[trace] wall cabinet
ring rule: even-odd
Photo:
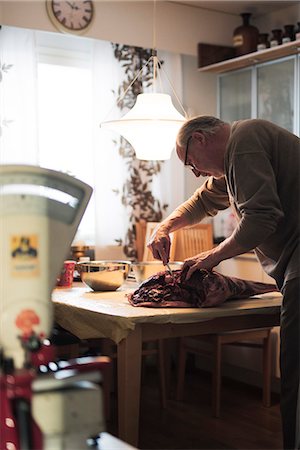
[[[296,119],[300,114],[296,114],[297,106],[296,98],[299,97],[299,86],[296,85],[296,79],[298,79],[297,68],[297,57],[291,57],[285,59],[263,64],[256,67],[256,92],[253,94],[256,95],[256,111],[254,111],[255,116],[264,119],[268,120],[281,126],[294,133],[299,132],[299,124],[296,123]]]
[[[300,129],[300,39],[292,42],[268,49],[251,53],[214,64],[199,68],[199,72],[211,72],[219,74],[218,79],[218,116],[224,120],[231,121],[248,118],[263,118],[271,121],[299,135]]]
[[[218,116],[223,120],[231,123],[236,120],[247,119],[252,117],[252,69],[243,69],[226,74],[218,77]]]
[[[300,115],[299,111],[300,97],[300,89],[299,84],[300,76],[299,72],[300,68],[300,55],[296,55],[276,60],[261,63],[245,69],[241,69],[218,75],[218,113],[219,117],[226,121],[231,122],[237,120],[249,118],[260,118],[268,120],[299,135],[300,131]]]

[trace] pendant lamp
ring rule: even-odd
[[[186,113],[170,81],[166,74],[166,78],[185,116],[178,112],[173,103],[170,95],[158,92],[138,94],[136,102],[130,111],[126,113],[123,117],[117,120],[111,120],[100,123],[100,127],[115,131],[124,137],[132,146],[135,151],[137,158],[143,160],[165,160],[170,159],[172,151],[175,146],[176,136],[180,128],[186,119]],[[154,47],[152,51],[152,55],[127,88],[123,95],[117,100],[117,104],[123,99],[130,88],[143,71],[143,70],[153,59],[153,76],[152,87],[156,88],[156,79],[157,69],[161,69],[163,74],[164,72]],[[155,1],[154,3],[154,12],[155,10]]]
[[[136,102],[132,109],[120,119],[105,122],[100,125],[119,133],[131,144],[134,149],[138,159],[147,160],[165,160],[170,158],[174,146],[177,133],[185,119],[175,108],[169,95],[161,93],[144,93],[137,96]]]

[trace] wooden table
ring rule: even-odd
[[[271,327],[279,325],[281,295],[276,293],[266,294],[251,299],[226,301],[222,306],[214,308],[157,308],[133,307],[127,302],[126,294],[132,290],[128,288],[113,292],[93,292],[82,286],[69,289],[54,289],[53,294],[55,320],[63,327],[82,339],[111,338],[118,346],[118,414],[119,438],[137,447],[138,441],[140,396],[142,342],[168,338],[205,334],[226,331]]]

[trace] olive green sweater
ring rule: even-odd
[[[300,261],[299,248],[300,212],[300,139],[286,130],[266,121],[259,119],[234,122],[231,129],[231,133],[227,146],[225,157],[225,178],[217,179],[211,177],[185,202],[178,209],[191,224],[201,221],[206,216],[212,216],[222,209],[226,209],[229,205],[233,206],[240,220],[233,236],[237,243],[247,250],[254,249],[265,271],[276,280],[279,287],[283,286],[284,282],[300,275],[299,266]]]

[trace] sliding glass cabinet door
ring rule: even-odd
[[[262,64],[257,67],[257,117],[268,120],[292,132],[295,130],[295,91],[296,69],[296,58],[294,57],[274,62]]]
[[[251,83],[251,68],[220,75],[219,78],[219,87],[218,85],[219,92],[218,99],[219,117],[226,122],[232,122],[236,120],[251,118],[251,96],[252,92]]]

